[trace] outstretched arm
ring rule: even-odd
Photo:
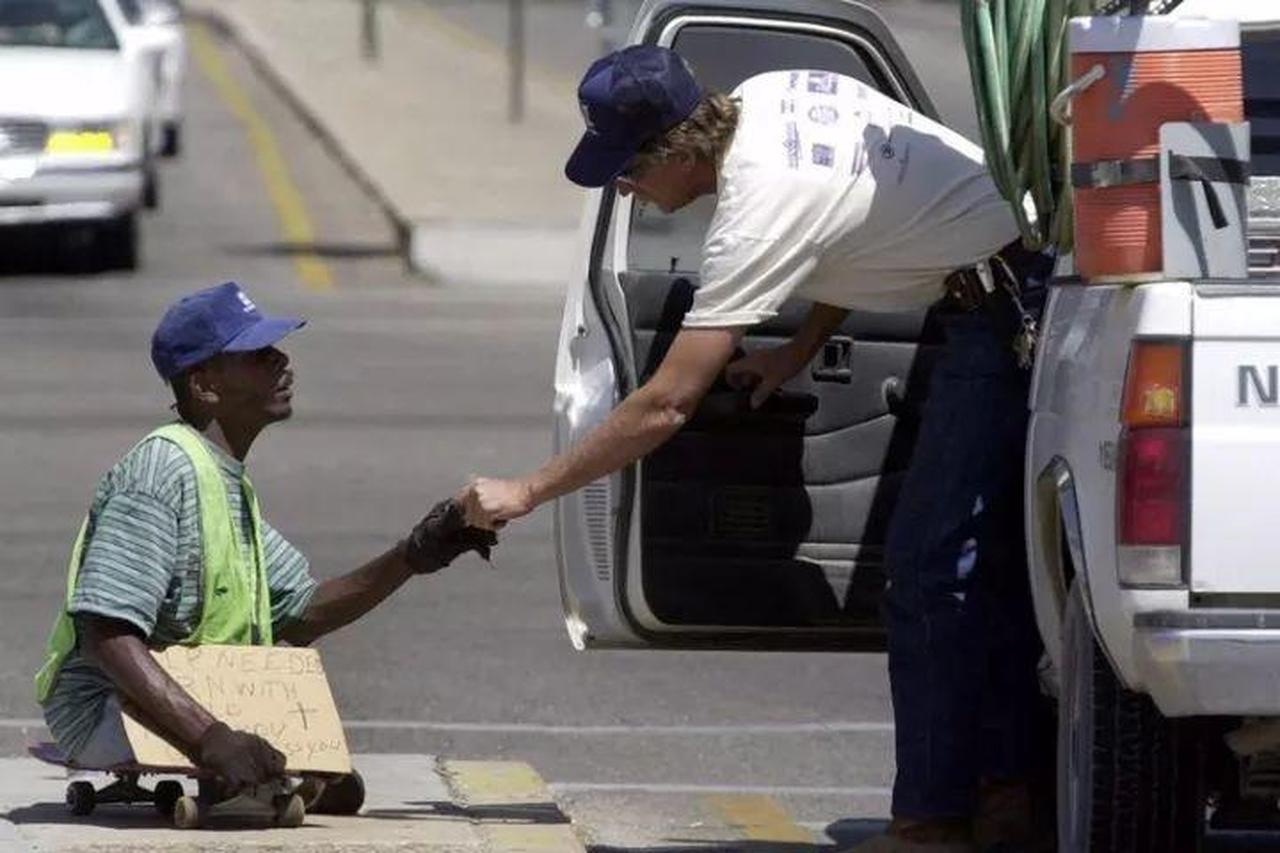
[[[679,332],[658,370],[649,381],[626,398],[603,423],[576,446],[554,458],[536,472],[519,480],[477,479],[466,494],[467,521],[480,527],[493,528],[530,512],[540,504],[576,490],[638,460],[664,443],[683,426],[736,350],[744,331],[744,327],[709,329],[686,329]]]
[[[383,601],[415,574],[430,574],[449,565],[460,554],[474,550],[487,559],[496,539],[493,533],[466,526],[462,505],[450,498],[436,504],[405,539],[390,550],[357,569],[342,576],[324,581],[316,589],[302,615],[288,624],[281,632],[281,639],[296,645],[305,645],[360,618]]]

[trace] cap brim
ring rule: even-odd
[[[604,142],[600,136],[588,132],[583,136],[567,161],[564,172],[567,178],[579,186],[593,188],[605,186],[617,178],[637,152],[635,147],[613,147]]]
[[[306,325],[306,320],[299,318],[277,317],[264,317],[235,336],[222,347],[222,352],[242,352],[259,350],[277,343],[291,333]]]

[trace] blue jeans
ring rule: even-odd
[[[889,580],[885,603],[889,643],[889,665],[896,729],[897,772],[893,794],[893,816],[917,819],[973,815],[980,778],[1008,779],[1027,775],[1032,760],[1032,721],[1038,694],[1037,668],[1041,647],[1030,598],[1024,547],[1022,490],[1030,371],[1018,367],[1009,342],[1020,324],[1011,299],[1001,294],[973,312],[943,314],[946,344],[934,372],[917,443],[888,531],[886,558]]]

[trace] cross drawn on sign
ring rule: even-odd
[[[299,716],[300,722],[304,731],[309,729],[307,713],[315,713],[320,709],[313,707],[306,707],[300,701],[296,703],[296,707],[286,713],[291,715],[295,714]]]

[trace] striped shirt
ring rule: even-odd
[[[100,481],[91,506],[81,568],[69,611],[74,614],[94,614],[128,622],[140,629],[151,646],[165,646],[185,639],[197,627],[202,611],[202,542],[195,467],[179,446],[161,438],[147,439],[123,457]],[[115,688],[109,677],[76,648],[63,664],[44,709],[46,722],[63,752],[73,758],[99,723],[106,699]],[[274,634],[305,611],[316,586],[305,557],[263,520],[262,536]],[[231,514],[246,565],[253,565],[250,514],[241,486],[245,465],[207,441],[226,483]]]

